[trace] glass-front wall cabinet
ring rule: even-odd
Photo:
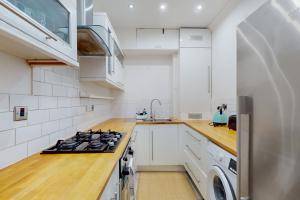
[[[6,0],[14,6],[19,10],[46,28],[68,44],[70,43],[70,13],[62,4],[59,0]]]

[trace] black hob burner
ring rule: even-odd
[[[47,154],[70,153],[113,153],[116,149],[122,139],[124,135],[124,133],[109,130],[104,132],[101,130],[97,131],[93,131],[91,130],[87,132],[77,132],[75,136],[72,137],[65,140],[58,140],[56,144],[56,145],[53,146],[43,151],[42,150],[42,154]]]

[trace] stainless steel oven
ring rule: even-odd
[[[130,140],[120,160],[120,200],[134,200],[135,198],[135,187],[134,189],[135,183],[134,184],[135,179],[134,158],[133,153],[134,155],[134,152],[131,146],[131,142]]]

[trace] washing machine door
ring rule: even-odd
[[[220,167],[216,166],[212,166],[212,167],[209,172],[208,179],[208,196],[209,200],[236,200],[236,199],[233,188],[232,188],[231,184],[223,171]]]

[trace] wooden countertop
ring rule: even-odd
[[[199,120],[195,121],[185,120],[187,121],[183,121],[183,123],[208,138],[209,140],[222,148],[235,156],[237,156],[237,142],[236,131],[232,130],[231,129],[230,131],[228,127],[214,127],[209,125],[209,121],[201,121]]]
[[[122,154],[126,146],[133,131],[135,124],[153,124],[153,122],[136,122],[125,119],[112,119],[99,124],[91,129],[96,130],[106,130],[111,129],[127,133],[118,147],[115,153],[93,154],[36,154],[4,169],[0,170],[0,199],[29,200],[82,200],[95,200],[100,197],[108,181],[115,166]],[[236,136],[234,131],[230,131],[226,128],[222,127],[215,128],[208,125],[208,121],[186,121],[177,120],[170,122],[155,122],[155,124],[185,124],[204,135],[210,140],[236,156]]]
[[[235,156],[237,156],[237,144],[236,131],[230,130],[226,127],[214,127],[209,125],[209,121],[205,120],[180,120],[176,119],[169,122],[161,122],[157,121],[153,122],[147,122],[139,121],[135,123],[140,124],[184,124],[188,126],[209,139],[209,140],[222,148]]]
[[[92,128],[95,130],[101,129],[106,130],[110,129],[125,132],[127,133],[119,145],[115,153],[93,154],[43,154],[45,155],[36,154],[15,164],[4,169],[0,170],[0,199],[7,200],[11,199],[18,200],[47,200],[95,200],[101,195],[110,176],[115,166],[122,154],[128,142],[136,122],[127,122],[126,120],[116,119],[111,119]]]

